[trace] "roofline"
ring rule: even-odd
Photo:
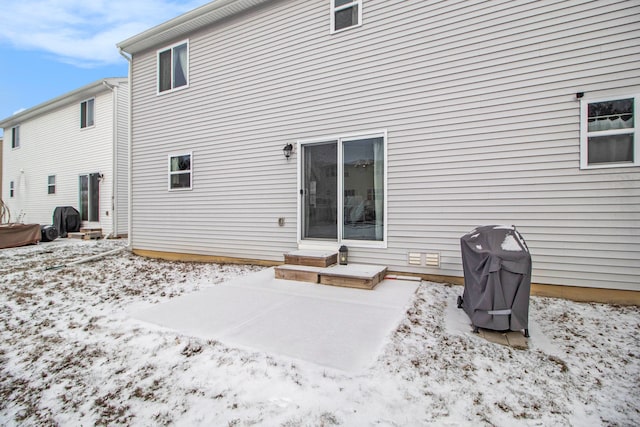
[[[130,54],[134,54],[139,52],[171,41],[197,30],[226,18],[242,12],[250,8],[267,2],[272,0],[215,0],[143,32],[129,38],[121,42],[116,45],[120,50]]]
[[[62,95],[44,102],[33,107],[15,114],[0,121],[0,129],[2,129],[15,126],[26,120],[30,119],[75,102],[83,100],[109,89],[105,84],[114,85],[125,83],[128,81],[127,77],[114,77],[110,78],[104,78]]]

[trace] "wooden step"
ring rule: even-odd
[[[299,281],[344,287],[364,289],[373,289],[378,283],[384,279],[388,268],[384,266],[357,264],[339,265],[335,265],[327,267],[321,267],[285,264],[275,268],[275,278],[279,279]]]
[[[101,239],[103,236],[101,231],[94,231],[90,232],[69,232],[67,235],[68,238],[79,239],[89,240],[94,239]]]
[[[352,264],[346,265],[337,265],[333,267],[324,269],[320,273],[320,284],[329,285],[372,290],[378,283],[384,279],[387,271],[387,267],[374,265]]]
[[[85,227],[81,227],[79,230],[80,233],[93,233],[97,232],[102,233],[102,228],[95,228]]]
[[[299,250],[288,253],[284,255],[285,260],[285,264],[292,265],[298,265],[320,267],[327,267],[337,263],[338,256],[337,252],[327,251],[319,251]]]
[[[319,273],[324,267],[319,267],[300,265],[285,264],[280,266],[275,267],[275,278],[280,279],[316,283],[320,282]]]

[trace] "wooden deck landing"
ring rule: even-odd
[[[367,265],[359,264],[337,265],[337,253],[326,252],[298,251],[285,255],[285,264],[275,268],[275,277],[279,279],[301,281],[329,285],[365,289],[372,289],[383,279],[387,271],[387,266]]]
[[[79,239],[90,240],[99,239],[103,238],[102,229],[100,228],[80,228],[79,232],[69,232],[67,236],[68,238]]]
[[[321,271],[319,277],[321,284],[346,287],[365,289],[373,289],[378,283],[384,279],[388,268],[385,266],[354,264],[347,265],[338,265],[326,268]]]

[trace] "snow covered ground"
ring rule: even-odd
[[[261,269],[257,267],[171,262],[139,258],[124,251],[97,261],[60,269],[44,269],[124,246],[124,241],[61,241],[0,251],[0,425],[265,425],[300,426],[533,425],[613,425],[634,426],[640,424],[640,308],[578,303],[548,298],[531,297],[529,350],[518,350],[491,343],[472,333],[464,313],[456,308],[456,298],[463,288],[422,282],[408,307],[404,318],[389,337],[374,365],[354,375],[278,355],[229,346],[222,342],[186,336],[170,330],[145,325],[127,314]]]

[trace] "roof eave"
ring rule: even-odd
[[[122,51],[132,54],[160,45],[184,36],[228,17],[239,13],[271,0],[216,0],[177,17],[118,43],[116,46]]]
[[[0,129],[3,129],[15,126],[27,120],[41,115],[72,103],[82,101],[109,89],[104,83],[111,85],[116,85],[127,81],[127,77],[118,77],[114,78],[104,78],[62,95],[44,102],[33,107],[15,114],[0,121]]]

